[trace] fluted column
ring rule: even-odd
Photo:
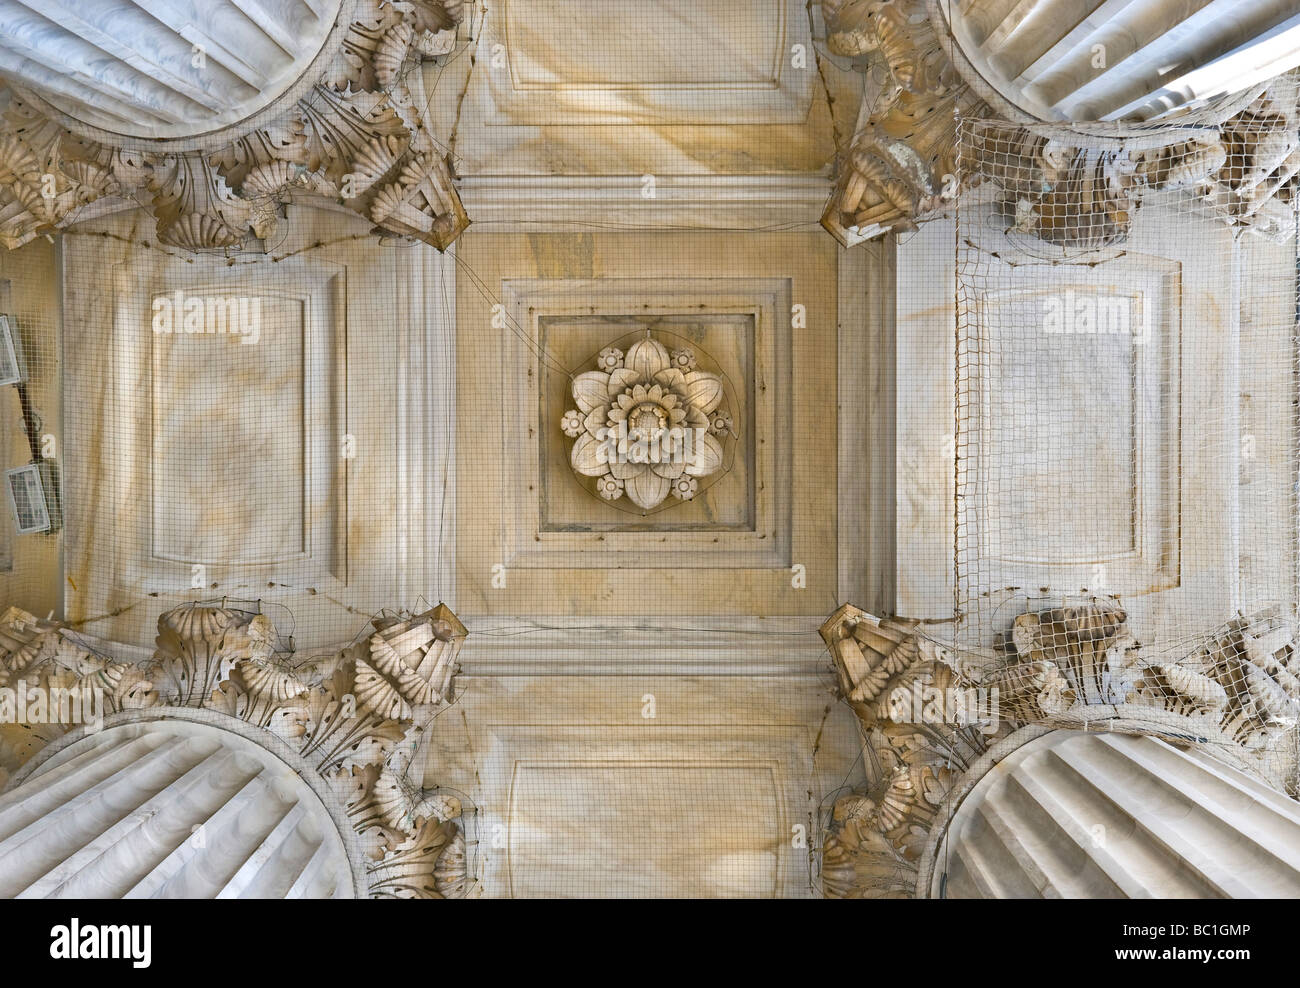
[[[1241,92],[1300,64],[1300,16],[1290,0],[1201,0],[1173,3],[1163,0],[992,0],[983,4],[927,0],[937,29],[949,39],[950,54],[963,75],[1001,115],[1049,122],[1144,121],[1175,112],[1203,107],[1227,94]]]
[[[1057,730],[1027,742],[990,768],[960,801],[935,856],[929,886],[931,897],[966,898],[1048,897],[1084,898],[1189,897],[1300,897],[1300,804],[1200,752],[1189,754],[1153,737]]]
[[[445,147],[428,127],[420,61],[453,53],[465,6],[462,0],[138,0],[0,0],[0,98],[0,246],[12,248],[78,221],[84,206],[102,199],[153,210],[158,242],[190,251],[260,250],[277,238],[287,203],[341,203],[390,237],[419,240],[444,250],[468,224],[448,166]]]
[[[217,724],[165,719],[117,724],[59,749],[0,799],[0,897],[315,898],[353,897],[358,886],[345,839],[322,799],[284,759],[249,738]]]
[[[346,0],[38,0],[0,0],[0,74],[34,91],[71,120],[119,135],[155,139],[193,137],[249,118],[291,88],[324,47]]]

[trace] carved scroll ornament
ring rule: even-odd
[[[265,614],[193,603],[160,615],[155,650],[146,662],[121,661],[92,650],[69,629],[11,606],[0,618],[0,687],[41,696],[55,696],[54,690],[102,689],[103,715],[138,708],[198,707],[245,721],[287,742],[341,798],[365,856],[371,897],[422,898],[463,897],[467,889],[464,834],[456,822],[462,810],[456,798],[411,782],[408,772],[425,724],[436,710],[449,701],[455,660],[467,631],[444,604],[422,614],[380,617],[368,639],[318,660],[295,665],[274,649],[275,631]],[[5,776],[73,726],[27,708],[23,718],[6,717],[0,728],[0,756]]]
[[[839,674],[841,692],[860,720],[871,760],[868,789],[842,797],[833,807],[823,846],[823,889],[829,898],[913,897],[923,853],[950,809],[949,799],[959,778],[1013,733],[1028,726],[1150,735],[1177,745],[1195,744],[1294,798],[1298,797],[1293,738],[1300,715],[1300,643],[1291,624],[1270,613],[1234,619],[1192,651],[1165,652],[1139,645],[1128,629],[1126,613],[1114,603],[1101,601],[1022,614],[1009,626],[999,647],[988,650],[960,650],[931,639],[917,624],[877,618],[850,605],[842,606],[820,629]]]
[[[374,223],[377,233],[418,239],[444,250],[468,224],[444,156],[424,120],[417,62],[422,58],[449,53],[463,12],[463,0],[360,0],[339,51],[323,59],[317,84],[278,115],[216,150],[170,152],[130,138],[104,143],[74,134],[40,98],[21,89],[0,90],[0,244],[13,248],[77,220],[80,208],[104,197],[136,198],[152,209],[160,243],[191,250],[232,248],[251,236],[264,240],[275,236],[284,203],[313,196],[335,200]]]

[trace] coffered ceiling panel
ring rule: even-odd
[[[682,614],[748,616],[820,613],[836,592],[837,578],[837,247],[814,235],[662,235],[647,236],[477,236],[461,245],[458,296],[458,445],[478,466],[458,473],[457,598],[463,611],[498,615],[587,614],[611,617],[670,609]],[[663,482],[635,480],[646,469],[634,460],[606,468],[580,449],[625,416],[629,427],[659,415],[670,428],[690,403],[697,455],[684,473],[668,463],[652,464]]]
[[[813,95],[808,15],[802,4],[787,0],[669,0],[650,6],[631,0],[508,0],[500,17],[488,20],[485,51],[497,57],[487,80],[504,123],[630,123],[755,124],[798,123],[806,117]]]

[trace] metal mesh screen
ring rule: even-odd
[[[958,127],[961,180],[974,190],[956,208],[956,418],[955,583],[956,639],[973,667],[1034,683],[1027,696],[1061,691],[1057,701],[1030,704],[1029,721],[1072,708],[1083,717],[1123,703],[1192,710],[1225,736],[1293,763],[1300,683],[1295,680],[1297,419],[1295,203],[1284,193],[1296,140],[1274,141],[1267,100],[1260,100],[1256,117],[1221,134],[1180,132],[1064,145],[1056,133],[987,120],[966,120]],[[1063,672],[1043,679],[1043,659]]]

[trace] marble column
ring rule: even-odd
[[[935,855],[929,883],[930,897],[963,898],[1057,897],[1066,898],[1135,898],[1300,897],[1300,804],[1200,750],[1189,753],[1153,737],[1057,730],[1031,740],[991,767],[959,802]]]
[[[68,117],[64,122],[75,129],[78,123],[117,135],[151,139],[187,138],[217,130],[249,118],[291,89],[323,48],[341,13],[352,0],[0,0],[0,75],[32,91]]]
[[[188,898],[342,898],[356,895],[358,866],[325,795],[315,791],[284,756],[232,728],[240,722],[213,716],[203,721],[164,719],[120,723],[59,748],[0,798],[0,897],[112,898],[125,897]]]
[[[1172,121],[1184,111],[1211,110],[1225,95],[1245,91],[1300,64],[1300,14],[1289,0],[1215,0],[1181,4],[1164,0],[1120,0],[1110,3],[1046,0],[1031,3],[952,4],[942,0],[928,0],[932,17],[953,60],[966,79],[1000,115],[1024,122],[1146,121],[1167,115]],[[1240,106],[1218,115],[1221,120]]]

